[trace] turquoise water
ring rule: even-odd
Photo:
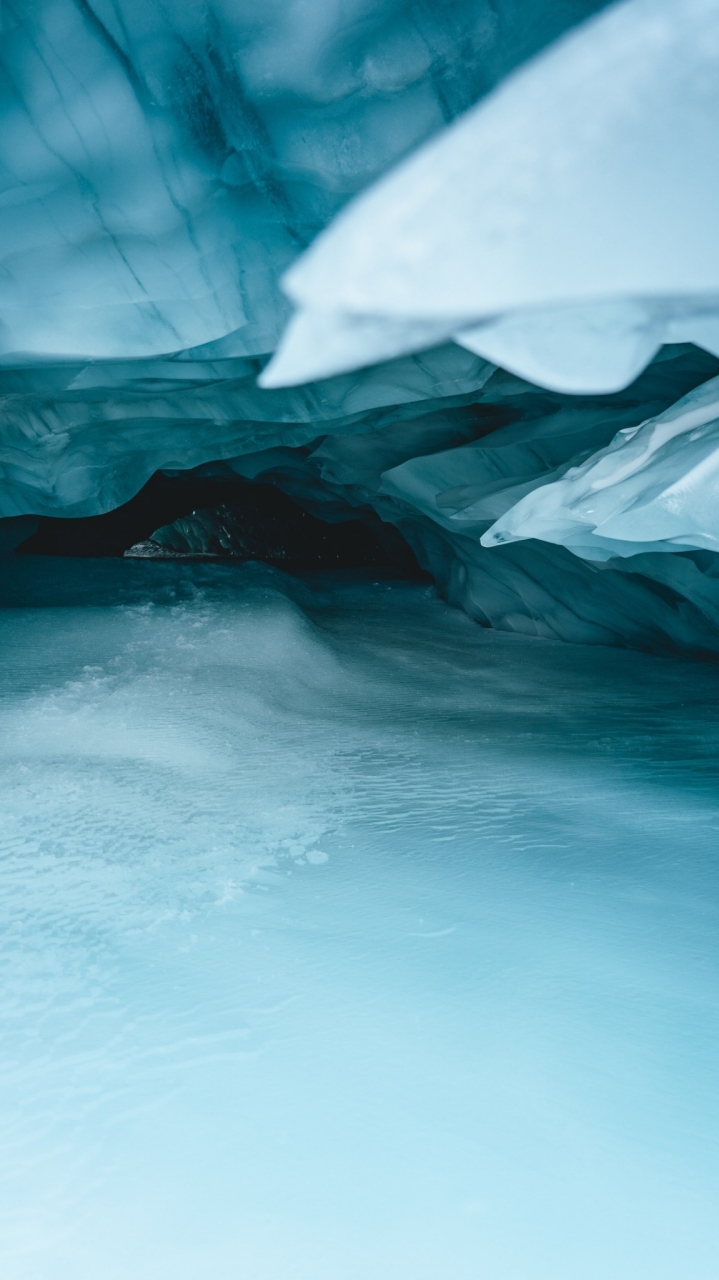
[[[262,568],[8,558],[0,567],[0,1019],[0,1246],[5,1280],[571,1280],[714,1280],[717,1273],[719,1162],[718,878],[719,670],[716,666],[598,648],[581,648],[484,631],[437,600],[429,587],[349,576],[298,581]]]

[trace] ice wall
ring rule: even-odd
[[[400,527],[446,594],[484,624],[573,640],[719,650],[719,531],[713,511],[719,410],[719,268],[716,229],[719,162],[719,0],[633,0],[606,8],[596,0],[422,3],[297,1],[16,0],[3,6],[0,156],[0,550],[11,551],[40,514],[81,516],[111,509],[135,494],[154,471],[202,468],[272,481],[329,521],[376,514]]]
[[[379,0],[5,0],[3,7],[0,173],[3,266],[2,351],[15,356],[118,358],[155,356],[222,340],[224,354],[257,354],[272,351],[286,310],[274,285],[278,275],[346,200],[481,96],[514,65],[600,5],[602,0],[553,0],[552,4],[486,0]]]
[[[601,0],[563,0],[550,6],[513,0],[449,0],[445,4],[264,0],[175,0],[9,0],[3,7],[0,92],[0,396],[0,515],[57,512],[80,516],[124,502],[158,466],[190,467],[204,461],[336,431],[371,410],[470,394],[484,383],[489,366],[452,349],[297,393],[259,394],[254,379],[281,331],[289,307],[276,285],[279,275],[347,199],[490,89],[508,70],[599,6]]]
[[[394,423],[378,431],[327,437],[312,450],[276,452],[233,460],[231,466],[242,474],[273,480],[327,518],[343,518],[341,503],[370,506],[400,529],[447,596],[485,626],[583,643],[623,644],[719,653],[719,555],[709,548],[716,533],[715,475],[719,359],[691,345],[668,345],[629,388],[610,396],[573,396],[541,390],[497,368],[469,406],[432,412],[410,423]],[[599,500],[615,519],[612,539],[596,531],[592,521]],[[616,536],[619,517],[624,518],[624,539]]]

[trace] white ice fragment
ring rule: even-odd
[[[421,346],[450,337],[540,385],[569,392],[607,392],[629,384],[664,341],[689,341],[719,350],[719,239],[715,233],[719,184],[719,0],[627,0],[583,25],[508,79],[496,91],[352,203],[283,278],[286,291],[299,310],[262,382],[266,386],[288,385],[376,361],[383,328],[393,352],[397,333]]]
[[[629,556],[648,551],[674,551],[691,548],[719,551],[719,378],[712,379],[684,397],[670,409],[636,427],[619,431],[611,443],[552,483],[534,489],[498,519],[480,540],[487,547],[528,538],[563,544],[585,558],[604,560],[612,555]]]

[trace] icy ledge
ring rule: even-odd
[[[509,509],[480,539],[488,547],[531,537],[566,546],[587,559],[602,560],[649,551],[670,552],[689,548],[719,551],[719,376],[692,391],[669,410],[637,426],[622,428],[609,445],[580,465],[570,468],[563,477],[532,491]]]
[[[629,0],[595,17],[507,79],[496,91],[349,206],[284,277],[285,291],[298,309],[262,382],[266,387],[297,384],[452,339],[538,385],[568,392],[610,392],[628,385],[664,343],[691,341],[719,354],[719,243],[716,233],[719,162],[719,5],[716,0]]]

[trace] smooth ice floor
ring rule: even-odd
[[[1,933],[0,1193],[2,1280],[717,1280],[719,1269],[717,935],[719,669],[714,665],[556,644],[483,631],[421,586],[348,578],[300,583],[260,568],[17,559],[0,566]]]

